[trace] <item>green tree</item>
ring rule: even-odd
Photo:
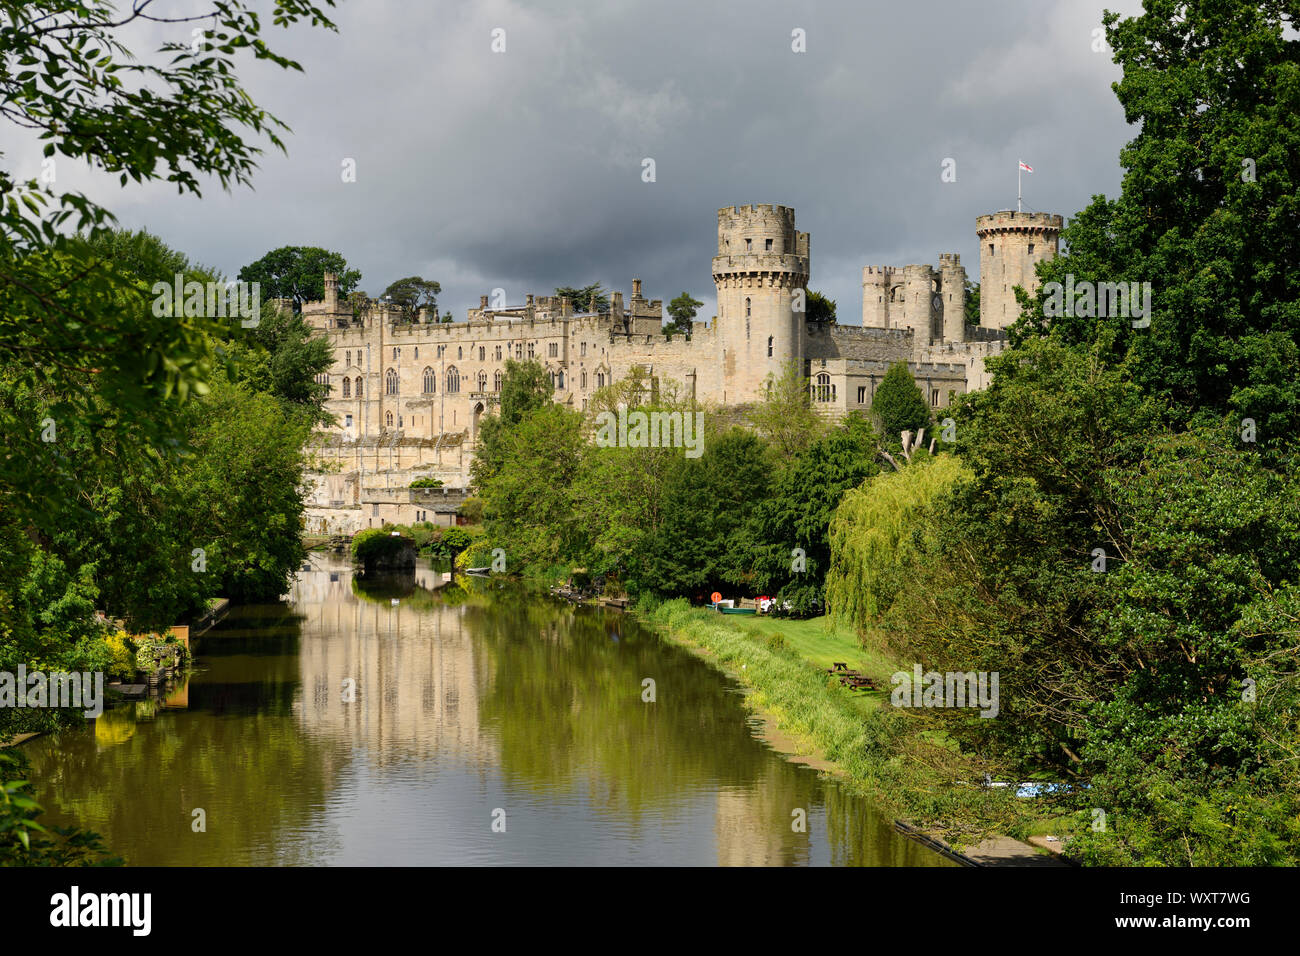
[[[433,280],[426,280],[417,276],[397,280],[389,285],[380,297],[389,299],[401,309],[404,316],[408,321],[413,320],[422,306],[430,309],[435,321],[437,317],[437,297],[442,291],[440,283]]]
[[[755,435],[735,427],[721,436],[709,440],[701,458],[672,458],[675,465],[665,482],[662,500],[662,519],[651,548],[647,571],[659,590],[664,594],[694,596],[727,584],[740,558],[732,542],[757,505],[768,496],[771,466],[767,450]]]
[[[508,436],[529,414],[552,403],[553,392],[549,371],[537,360],[517,361],[507,359],[506,372],[502,385],[498,415],[484,417],[480,425],[478,451],[471,466],[472,481],[476,488],[481,488],[507,460],[510,451],[514,446]]]
[[[766,380],[763,400],[748,410],[748,418],[756,430],[774,449],[779,460],[785,461],[797,456],[810,446],[826,430],[826,422],[813,408],[810,397],[809,380],[796,363],[789,363],[783,367],[779,375],[769,374]]]
[[[833,324],[837,323],[836,309],[837,303],[816,290],[807,290],[805,305],[806,313],[806,321]]]
[[[1098,195],[1061,233],[1070,253],[1040,267],[1043,282],[1124,282],[1150,282],[1150,325],[1134,327],[1132,318],[1121,315],[1091,316],[1077,302],[1074,316],[1045,316],[1047,289],[1040,290],[1016,335],[1051,333],[1071,343],[1107,342],[1110,361],[1127,360],[1138,384],[1166,404],[1170,422],[1182,427],[1200,411],[1256,420],[1259,448],[1292,448],[1300,428],[1300,234],[1291,213],[1300,201],[1300,56],[1296,5],[1282,0],[1148,0],[1139,16],[1105,15],[1106,37],[1124,74],[1114,88],[1126,118],[1139,131],[1119,154],[1125,172],[1120,196],[1109,200]]]
[[[880,470],[874,460],[878,439],[868,423],[853,415],[842,424],[830,430],[792,459],[787,459],[771,485],[771,494],[756,507],[735,542],[738,566],[731,576],[734,583],[747,585],[753,592],[775,595],[783,605],[788,601],[799,617],[818,612],[824,605],[824,581],[831,562],[829,527],[843,496]]]
[[[886,373],[872,398],[871,413],[879,424],[882,434],[888,442],[896,442],[901,432],[907,430],[917,432],[922,428],[929,428],[932,423],[930,408],[911,375],[906,362],[901,361],[893,364]]]
[[[362,274],[357,270],[348,268],[346,260],[341,254],[317,247],[285,246],[269,252],[256,261],[241,268],[238,274],[240,280],[246,282],[258,282],[263,300],[278,298],[292,300],[294,312],[300,312],[304,303],[324,300],[324,274],[329,271],[338,277],[338,294],[345,299],[353,292],[360,280]]]
[[[580,288],[570,287],[557,287],[554,294],[558,297],[568,297],[571,301],[572,310],[576,313],[608,312],[609,306],[608,298],[600,282],[596,282]]]
[[[703,302],[695,299],[688,293],[684,291],[671,301],[667,310],[671,319],[663,328],[664,333],[670,337],[674,334],[690,335],[693,327],[692,323],[699,308],[703,306]]]

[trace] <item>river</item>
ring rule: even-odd
[[[811,769],[789,762],[756,737],[737,684],[617,611],[572,606],[508,583],[478,579],[436,590],[440,574],[422,562],[415,583],[362,583],[340,557],[314,554],[284,602],[237,608],[195,644],[196,665],[188,680],[162,700],[119,705],[84,729],[36,738],[24,745],[49,822],[97,830],[110,848],[134,865],[954,865],[895,831],[887,817]],[[646,677],[654,681],[654,703],[643,700]]]

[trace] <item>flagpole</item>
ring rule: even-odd
[[[1018,161],[1017,177],[1018,183],[1018,195],[1017,212],[1021,212],[1022,202],[1022,198],[1021,181],[1023,160]]]

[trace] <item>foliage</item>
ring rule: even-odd
[[[737,571],[736,564],[740,557],[731,541],[769,491],[770,462],[766,448],[752,433],[736,428],[709,440],[701,458],[673,458],[660,503],[662,518],[649,549],[648,574],[656,590],[666,594],[698,596],[726,583]]]
[[[420,307],[428,308],[435,322],[438,316],[437,307],[437,297],[442,291],[440,283],[433,280],[426,280],[418,276],[414,276],[394,281],[387,287],[381,297],[389,299],[400,308],[407,321],[414,320]]]
[[[980,326],[980,300],[981,292],[979,283],[973,283],[967,279],[964,291],[963,309],[965,325]]]
[[[775,594],[780,608],[789,602],[794,616],[803,617],[819,612],[823,606],[823,582],[831,561],[829,526],[843,495],[879,471],[874,459],[877,439],[869,424],[855,415],[822,436],[796,457],[786,461],[773,482],[770,496],[759,502],[734,544],[744,558],[740,573],[732,575],[733,582],[754,593]],[[796,554],[803,560],[796,566]]]
[[[688,293],[684,291],[672,300],[667,308],[671,321],[663,326],[663,332],[670,337],[674,334],[690,335],[693,327],[692,323],[699,308],[703,306],[703,302],[695,299]]]
[[[34,790],[26,779],[27,765],[21,753],[12,749],[0,750],[0,866],[117,866],[124,862],[105,850],[98,834],[73,828],[48,827],[38,821],[44,809],[34,800]]]
[[[324,273],[333,273],[338,279],[338,294],[345,299],[354,291],[362,276],[358,270],[348,268],[346,260],[341,254],[317,247],[297,246],[284,246],[268,252],[259,259],[241,268],[237,277],[242,281],[259,283],[263,301],[276,298],[291,300],[294,313],[299,313],[306,302],[321,301],[325,298]]]
[[[929,428],[932,423],[930,407],[912,377],[906,362],[901,361],[893,364],[886,373],[872,398],[871,413],[879,424],[882,435],[892,442],[897,441],[901,431],[909,430],[915,433],[924,428]]]
[[[823,294],[814,290],[807,290],[805,305],[806,311],[805,316],[807,322],[837,324],[837,318],[836,314],[837,304],[835,300],[831,300]]]
[[[439,479],[428,477],[424,477],[413,480],[408,487],[413,488],[439,488],[443,487],[444,482]]]
[[[755,429],[773,448],[779,460],[789,460],[806,450],[826,429],[826,422],[814,409],[810,400],[809,379],[794,362],[783,367],[780,375],[768,374],[763,401],[748,410],[748,416]]]
[[[825,586],[828,612],[840,623],[851,624],[862,633],[879,624],[903,585],[903,573],[915,548],[913,536],[927,532],[931,518],[926,510],[953,490],[956,483],[969,476],[968,470],[953,456],[941,455],[924,459],[912,467],[883,473],[868,479],[844,495],[830,524],[830,561]]]
[[[1118,198],[1096,197],[1061,233],[1070,253],[1040,267],[1043,282],[1124,281],[1151,283],[1150,326],[1136,329],[1127,316],[1045,318],[1042,289],[1016,335],[1050,333],[1069,344],[1105,343],[1111,363],[1125,362],[1142,390],[1160,399],[1170,425],[1184,428],[1200,411],[1258,422],[1258,446],[1277,454],[1300,433],[1300,230],[1295,229],[1300,177],[1300,10],[1281,0],[1147,0],[1143,14],[1123,19],[1111,12],[1104,19],[1107,39],[1124,74],[1114,88],[1126,118],[1139,131],[1119,155],[1125,174]]]
[[[384,525],[383,527],[363,529],[352,538],[350,549],[352,561],[357,564],[363,564],[397,555],[415,544],[414,540],[391,525]]]
[[[585,313],[606,312],[610,309],[608,297],[599,282],[595,282],[580,288],[570,287],[557,287],[554,294],[558,297],[569,297],[572,309],[575,314]]]

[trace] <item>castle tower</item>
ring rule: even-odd
[[[965,268],[961,265],[959,253],[940,253],[940,293],[942,301],[942,338],[945,343],[962,343],[965,337],[965,286],[967,279]]]
[[[717,336],[722,353],[721,398],[725,403],[734,404],[759,400],[768,373],[779,376],[784,366],[792,362],[803,372],[806,313],[793,310],[795,290],[806,289],[809,273],[809,235],[796,231],[794,209],[779,205],[762,204],[718,209],[718,251],[712,266],[718,301]]]
[[[323,276],[324,292],[324,300],[327,312],[332,314],[338,311],[338,300],[339,284],[337,275],[330,272],[325,272]]]
[[[862,327],[884,329],[889,328],[889,318],[890,286],[895,277],[895,268],[891,266],[867,266],[863,268],[862,283]]]
[[[933,301],[936,285],[934,269],[927,264],[904,265],[904,298],[902,319],[893,321],[895,327],[912,329],[914,333],[914,342],[918,344],[928,344],[936,337],[935,324],[936,311]]]
[[[980,326],[1005,329],[1019,317],[1020,310],[1013,291],[1017,285],[1031,294],[1037,290],[1036,263],[1057,256],[1059,235],[1064,221],[1060,215],[1006,210],[977,218],[977,234],[980,240]]]

